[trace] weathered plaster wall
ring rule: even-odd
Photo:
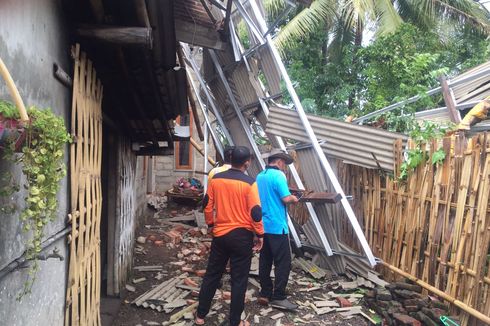
[[[64,117],[66,122],[70,111],[71,92],[52,77],[52,66],[55,61],[69,73],[71,65],[69,56],[70,50],[60,1],[48,0],[2,0],[0,4],[0,56],[8,67],[26,104],[52,108],[54,112]],[[40,269],[31,294],[23,298],[20,302],[16,301],[16,296],[22,288],[27,274],[23,269],[9,274],[0,281],[0,325],[63,325],[67,267],[67,260],[64,261],[52,260],[40,263]],[[0,215],[0,270],[24,253],[26,236],[22,232],[17,213],[9,215]],[[66,177],[61,184],[61,190],[58,195],[59,213],[56,219],[45,228],[45,236],[49,237],[65,228],[68,206],[68,185]],[[14,203],[20,211],[23,204],[23,195],[16,195],[9,199],[0,199],[0,205],[7,203]],[[66,259],[67,255],[66,237],[52,244],[50,250],[57,247]],[[0,171],[11,170],[20,182],[20,168],[11,166],[0,160]],[[11,99],[3,81],[0,79],[0,99]]]

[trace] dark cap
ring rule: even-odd
[[[268,161],[270,162],[275,159],[283,159],[287,165],[293,163],[294,159],[286,152],[279,149],[273,149],[268,157]]]
[[[250,151],[247,147],[241,146],[236,146],[233,150],[231,157],[231,163],[234,165],[241,165],[245,163],[246,161],[250,159],[251,155]]]

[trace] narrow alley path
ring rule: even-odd
[[[119,312],[112,325],[122,326],[171,325],[193,325],[192,309],[195,305],[201,279],[206,267],[211,238],[203,229],[195,228],[193,208],[170,203],[169,207],[147,218],[137,231],[133,269],[126,287],[126,293],[122,295],[122,301]],[[335,306],[335,299],[331,287],[339,283],[327,272],[322,280],[316,280],[301,270],[294,268],[290,278],[289,291],[293,300],[301,305],[297,313],[284,312],[271,308],[265,309],[256,302],[258,294],[258,279],[252,275],[258,274],[258,256],[252,262],[251,275],[246,300],[245,314],[250,324],[273,325],[368,325],[367,321],[360,315],[345,317],[341,314],[348,314],[353,308],[346,308],[344,312],[334,312],[335,308],[328,307],[329,302]],[[229,274],[224,274],[222,285],[215,297],[210,315],[206,319],[206,325],[219,325],[228,315],[230,280]],[[344,296],[355,305],[362,304],[364,290],[354,290],[352,295]],[[327,306],[320,308],[315,307],[312,303],[324,300]],[[189,310],[186,314],[184,310]]]

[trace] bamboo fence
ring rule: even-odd
[[[100,224],[102,204],[101,175],[102,133],[102,116],[101,112],[102,94],[102,85],[96,77],[95,69],[77,44],[71,52],[75,62],[71,124],[73,140],[70,150],[71,208],[69,219],[73,229],[69,236],[70,252],[69,273],[66,298],[65,325],[80,325],[84,326],[101,325],[100,314]]]
[[[352,194],[354,198],[353,207],[364,228],[365,235],[375,255],[395,269],[383,268],[382,272],[389,278],[398,278],[400,273],[393,275],[393,270],[398,269],[445,293],[450,297],[478,311],[484,316],[490,316],[490,275],[489,256],[490,230],[489,198],[490,190],[490,137],[486,134],[481,134],[468,140],[462,135],[444,138],[441,143],[447,154],[444,162],[439,167],[432,164],[430,158],[432,154],[441,144],[436,142],[427,145],[429,155],[429,159],[418,167],[403,184],[398,182],[378,171],[346,164],[339,164],[339,175],[346,193]],[[344,222],[342,229],[342,241],[356,247],[350,226]],[[466,313],[461,313],[462,325],[474,324],[481,325],[482,317],[478,321]],[[394,150],[398,159],[395,165],[395,174],[399,172],[402,154],[400,143],[395,143]]]

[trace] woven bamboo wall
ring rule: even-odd
[[[102,95],[102,85],[96,77],[96,72],[86,54],[80,51],[80,46],[76,45],[72,51],[75,69],[73,83],[73,92],[71,126],[74,140],[71,145],[70,160],[71,194],[71,213],[69,219],[72,226],[72,231],[69,237],[70,247],[70,254],[69,273],[66,300],[65,325],[100,325],[100,223],[102,202],[101,179],[102,121],[101,111]]]
[[[354,210],[364,226],[365,234],[375,255],[384,261],[414,276],[472,307],[487,316],[490,316],[490,269],[488,256],[490,239],[490,222],[489,205],[490,183],[490,137],[483,134],[467,140],[462,136],[443,139],[443,145],[446,153],[450,153],[442,165],[437,167],[431,164],[430,160],[421,166],[410,176],[405,184],[400,184],[383,175],[379,171],[343,164],[339,168],[339,176],[344,185],[345,192],[354,196]],[[342,240],[346,242],[352,239],[350,225],[344,224]],[[470,320],[468,315],[462,314],[463,325],[467,325]],[[435,143],[430,146],[430,153],[439,146]],[[395,277],[386,269],[384,272],[387,277]],[[399,152],[399,164],[402,155],[396,145],[395,152]]]

